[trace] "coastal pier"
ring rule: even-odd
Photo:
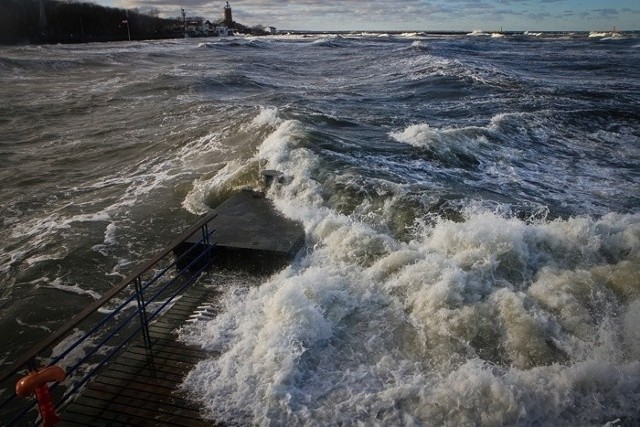
[[[257,277],[275,272],[289,263],[304,244],[304,230],[301,224],[278,215],[271,201],[259,192],[246,190],[235,194],[187,230],[177,239],[40,344],[33,348],[0,375],[0,389],[9,390],[17,389],[17,382],[23,385],[20,395],[3,393],[0,403],[0,411],[3,415],[2,425],[168,425],[209,426],[213,424],[202,419],[199,407],[180,394],[179,387],[185,375],[201,360],[212,355],[177,341],[177,330],[188,322],[211,318],[217,315],[212,303],[224,291],[225,279],[238,270]],[[47,371],[53,369],[65,376],[65,380],[46,378]]]
[[[211,426],[213,423],[203,421],[198,407],[177,392],[178,388],[184,377],[198,361],[202,360],[207,356],[206,352],[176,341],[175,330],[197,316],[213,316],[213,313],[207,313],[207,302],[215,298],[220,292],[219,287],[213,284],[209,278],[203,278],[179,299],[160,319],[149,326],[149,333],[154,344],[148,349],[141,338],[130,345],[94,379],[86,385],[72,402],[62,409],[60,426],[115,425],[148,425]]]

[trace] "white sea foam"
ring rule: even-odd
[[[65,357],[56,364],[66,371],[78,363],[83,358],[92,351],[94,351],[100,337],[95,335],[91,336],[87,339],[78,343],[85,333],[85,331],[76,328],[72,333],[55,346],[52,350],[51,359],[55,358],[68,351]],[[96,367],[96,363],[86,363],[77,367],[76,371],[74,372],[73,376],[68,376],[66,380],[68,383],[72,383],[76,377],[79,379],[91,372]],[[95,353],[98,355],[105,355],[113,348],[108,345],[104,345]]]
[[[445,161],[457,163],[464,157],[471,159],[478,151],[478,145],[487,143],[487,135],[491,134],[487,129],[476,127],[450,128],[434,128],[425,123],[411,125],[400,131],[392,132],[388,135],[395,140],[404,143],[417,147],[431,149],[437,157]]]
[[[476,29],[466,35],[470,36],[490,36],[490,34],[480,29]]]
[[[619,286],[632,293],[633,283],[617,282],[613,285],[592,270],[608,266],[581,261],[582,239],[597,239],[597,235],[580,236],[589,229],[605,228],[601,237],[609,239],[608,221],[617,228],[629,218],[612,218],[599,222],[541,224],[534,227],[488,213],[472,215],[465,224],[441,223],[430,234],[404,247],[359,226],[349,226],[348,220],[329,215],[312,230],[323,244],[297,268],[284,272],[245,294],[230,294],[225,298],[226,309],[219,319],[202,324],[196,341],[213,350],[223,350],[222,356],[201,363],[188,378],[185,386],[208,406],[214,419],[241,422],[267,423],[336,422],[342,419],[392,423],[413,419],[417,422],[491,424],[569,421],[580,424],[595,419],[633,414],[640,397],[634,385],[640,378],[640,365],[626,347],[638,349],[637,336],[629,326],[633,320],[625,320],[621,338],[616,311],[633,312],[622,300],[617,300],[610,286]],[[627,277],[638,276],[637,249],[636,262],[618,270]],[[594,396],[601,396],[614,410],[589,406]]]
[[[100,252],[103,256],[108,256],[108,249],[117,243],[117,225],[113,222],[108,224],[105,230],[104,237],[104,241],[102,244],[94,245],[92,248],[92,250]]]
[[[219,170],[214,176],[207,178],[194,181],[193,186],[182,202],[182,206],[191,213],[199,215],[210,211],[210,199],[214,197],[223,195],[246,187],[248,183],[247,176],[247,163],[242,160],[232,160]]]
[[[24,261],[27,265],[32,266],[39,263],[48,261],[59,260],[64,258],[65,252],[63,251],[58,251],[49,254],[45,254],[37,256],[31,256],[25,259]]]
[[[52,333],[51,329],[43,325],[35,325],[29,324],[23,321],[18,317],[16,317],[15,320],[18,325],[23,326],[30,328],[40,329],[48,333]]]
[[[438,143],[441,139],[438,130],[432,128],[427,124],[419,124],[415,125],[411,125],[400,132],[391,132],[390,136],[396,140],[405,143],[418,147],[426,147]]]
[[[101,294],[97,292],[93,291],[89,289],[84,289],[77,284],[72,285],[68,285],[64,284],[60,278],[56,278],[55,280],[49,283],[50,287],[66,292],[73,293],[79,295],[87,295],[96,300],[100,298]]]
[[[183,200],[182,205],[187,211],[196,214],[201,214],[209,211],[213,200],[218,200],[233,191],[246,187],[259,185],[258,162],[252,156],[255,150],[251,140],[257,135],[267,135],[283,122],[278,117],[278,110],[274,108],[262,108],[259,113],[250,120],[242,121],[240,126],[226,129],[222,132],[213,133],[182,149],[179,156],[184,165],[190,169],[200,169],[207,172],[193,182],[192,187]]]
[[[253,120],[251,123],[253,127],[274,126],[278,125],[281,121],[278,116],[278,109],[274,108],[263,108],[257,116]]]
[[[417,226],[413,239],[406,243],[324,206],[321,187],[309,177],[318,164],[314,155],[294,142],[305,133],[298,122],[283,122],[264,142],[257,154],[271,168],[286,171],[293,179],[270,193],[279,209],[289,217],[303,221],[311,250],[306,256],[258,287],[228,289],[220,304],[225,308],[215,320],[195,322],[181,331],[182,339],[220,354],[198,364],[182,386],[205,406],[210,417],[218,421],[253,424],[442,424],[485,425],[550,423],[588,424],[635,416],[640,400],[640,363],[637,359],[640,342],[635,326],[638,315],[640,264],[640,215],[609,214],[597,219],[585,217],[527,222],[481,208],[469,207],[460,223],[443,219]],[[431,132],[424,125],[408,133],[407,139]]]
[[[115,264],[110,272],[105,275],[110,276],[114,276],[124,278],[126,277],[126,274],[122,272],[127,270],[133,262],[129,259],[123,258],[117,258]]]
[[[472,82],[494,86],[505,86],[510,87],[517,83],[511,76],[506,75],[504,71],[493,65],[479,62],[467,61],[463,61],[446,57],[426,54],[405,59],[396,64],[396,67],[400,67],[410,80],[421,80],[429,77],[440,76],[462,79]]]

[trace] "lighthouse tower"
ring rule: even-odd
[[[228,28],[233,28],[233,27],[232,11],[228,1],[227,3],[226,1],[226,5],[223,10],[224,10],[224,25]]]

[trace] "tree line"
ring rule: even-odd
[[[0,43],[5,44],[34,43],[70,43],[126,40],[130,38],[134,40],[179,37],[183,35],[183,24],[181,18],[165,19],[141,13],[137,10],[128,10],[101,6],[91,3],[85,3],[74,0],[0,0]]]

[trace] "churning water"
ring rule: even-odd
[[[636,36],[607,39],[572,34],[490,36],[374,35],[212,39],[0,48],[0,281],[0,332],[4,342],[1,359],[4,365],[83,308],[196,219],[238,188],[257,186],[262,169],[282,170],[290,179],[267,194],[284,216],[303,222],[308,240],[303,254],[290,267],[256,285],[230,279],[216,319],[182,328],[181,338],[211,351],[211,358],[197,365],[182,385],[185,392],[203,404],[210,419],[237,424],[511,425],[638,423],[640,401],[640,39]]]

